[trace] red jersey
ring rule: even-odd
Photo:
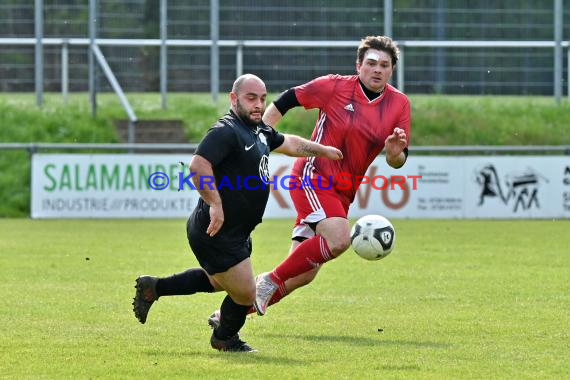
[[[328,186],[328,179],[331,175],[333,188],[337,183],[336,175],[342,172],[349,173],[353,176],[363,176],[372,162],[383,149],[385,140],[397,126],[406,132],[409,145],[410,133],[410,104],[407,96],[387,83],[384,92],[381,96],[371,101],[367,97],[362,89],[357,76],[327,75],[295,88],[295,94],[300,104],[306,109],[320,108],[319,116],[310,140],[321,144],[333,146],[342,151],[344,159],[335,161],[320,157],[297,158],[293,167],[291,175],[301,178],[323,176],[323,186]],[[335,190],[352,204],[357,190],[353,185],[349,190]],[[346,182],[340,185],[346,187]]]

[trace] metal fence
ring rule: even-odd
[[[161,152],[168,151],[174,153],[182,152],[194,153],[199,145],[197,144],[132,143],[0,143],[0,152],[11,150],[27,151],[30,155],[39,152],[56,152],[60,153],[64,151],[83,152],[117,152],[128,153]],[[483,145],[462,145],[450,146],[417,146],[413,147],[414,154],[425,155],[476,155],[480,154],[491,155],[508,155],[512,154],[525,155],[570,155],[570,145],[536,145],[532,146],[524,145],[497,146]]]
[[[264,78],[270,90],[276,92],[329,72],[344,74],[354,73],[355,48],[360,37],[388,33],[404,46],[405,66],[401,79],[405,78],[405,90],[409,93],[480,94],[525,94],[550,95],[567,90],[563,78],[567,78],[569,61],[566,54],[556,57],[555,41],[570,33],[570,8],[555,12],[555,4],[562,5],[562,0],[491,1],[447,0],[326,1],[228,0],[165,0],[166,12],[164,31],[169,41],[166,55],[168,91],[209,91],[214,87],[227,92],[237,72],[253,72]],[[97,39],[138,39],[128,46],[101,44],[101,49],[118,81],[126,91],[159,91],[161,84],[161,16],[159,0],[96,0],[95,5]],[[37,22],[34,2],[21,0],[3,0],[0,6],[0,91],[32,91],[34,87],[36,48],[25,43],[2,43],[14,38],[35,38]],[[71,91],[86,91],[88,87],[88,50],[85,44],[67,44],[67,83],[61,69],[65,59],[62,45],[43,45],[43,88],[47,91],[59,91],[65,83]],[[64,39],[89,37],[89,5],[83,0],[35,0],[42,5],[43,37]],[[100,92],[112,90],[105,80],[98,79],[95,84]],[[520,43],[514,47],[489,46],[493,41]],[[217,50],[211,49],[212,37],[220,40]],[[484,42],[476,47],[468,45],[474,41]],[[305,41],[314,42],[312,46],[302,46]],[[218,60],[219,70],[211,70]],[[337,41],[345,47],[332,47]],[[554,31],[559,23],[559,37]],[[262,46],[251,41],[267,42]],[[559,49],[569,44],[558,43]],[[174,43],[186,40],[193,43]],[[213,82],[219,77],[219,85]]]

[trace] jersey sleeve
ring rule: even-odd
[[[334,93],[335,81],[335,75],[327,75],[315,79],[309,82],[294,88],[296,97],[300,104],[306,109],[323,108]]]
[[[404,130],[406,134],[407,140],[407,148],[410,144],[411,132],[411,118],[410,103],[408,99],[406,99],[399,119],[394,128],[400,128]]]
[[[197,147],[196,154],[201,156],[210,162],[213,167],[220,163],[234,151],[237,141],[236,135],[230,126],[224,125],[218,125],[209,129],[207,133]]]
[[[274,129],[271,126],[271,130],[272,131],[267,134],[268,145],[271,152],[272,151],[276,149],[282,145],[285,139],[284,135],[278,132]]]
[[[300,106],[300,104],[296,97],[294,88],[290,88],[281,94],[273,103],[278,110],[282,114],[280,115],[285,115],[288,110],[295,107]]]

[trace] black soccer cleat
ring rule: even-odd
[[[157,277],[144,275],[138,277],[136,280],[136,293],[132,303],[135,316],[141,324],[145,323],[150,309],[153,303],[159,299],[156,290],[156,285],[158,281]]]
[[[226,340],[222,340],[217,338],[213,332],[211,338],[210,344],[211,343],[212,348],[216,349],[220,351],[229,352],[258,352],[256,350],[240,339],[238,334],[237,334],[230,338]]]

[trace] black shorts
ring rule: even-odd
[[[206,228],[208,227],[196,222],[195,211],[188,220],[187,225],[187,235],[190,246],[201,267],[210,275],[225,272],[232,267],[251,256],[252,248],[252,242],[250,237],[233,239],[229,239],[224,235],[219,233],[212,237],[206,234]]]

